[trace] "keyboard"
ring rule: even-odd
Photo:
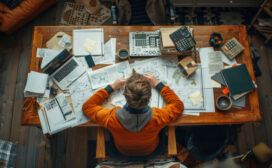
[[[76,61],[72,59],[71,61],[70,61],[59,70],[54,76],[55,79],[59,82],[63,79],[78,66],[77,62]]]

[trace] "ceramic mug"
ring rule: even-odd
[[[129,51],[128,50],[123,48],[124,49],[119,49],[117,53],[117,56],[122,60],[128,59],[129,57]]]
[[[219,96],[216,100],[216,106],[219,110],[224,111],[229,110],[232,106],[232,102],[230,97],[225,95],[223,95]]]

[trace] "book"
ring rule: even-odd
[[[27,97],[43,97],[43,96],[45,93],[46,88],[48,79],[48,75],[46,74],[33,71],[32,71],[28,73],[28,75],[26,85],[24,91],[24,96]]]
[[[245,64],[241,64],[241,65],[226,69],[225,69],[221,71],[222,75],[227,87],[228,87],[230,92],[230,96],[235,100],[239,99],[240,98],[256,88],[250,76]]]
[[[245,107],[246,105],[246,95],[243,96],[236,100],[232,99],[232,107],[240,109]]]

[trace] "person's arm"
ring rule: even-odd
[[[162,96],[166,102],[166,106],[161,109],[157,108],[155,108],[156,113],[154,114],[155,119],[160,127],[164,127],[167,124],[177,119],[181,114],[184,109],[184,107],[183,103],[179,98],[174,92],[174,91],[169,88],[169,87],[164,85],[163,83],[158,81],[154,76],[155,75],[146,75],[147,80],[150,82],[151,86],[157,90]]]
[[[117,79],[113,84],[109,85],[103,89],[99,90],[84,103],[82,109],[85,115],[95,122],[106,127],[107,127],[108,122],[112,116],[113,116],[115,111],[113,107],[113,109],[109,109],[102,107],[102,104],[107,100],[109,96],[113,91],[118,89],[122,87],[124,84],[124,80],[120,79]]]
[[[98,91],[92,96],[83,104],[82,109],[85,115],[91,119],[93,121],[105,127],[107,127],[107,123],[108,119],[112,116],[113,110],[102,107],[102,105],[108,98],[111,92],[109,92],[108,88],[111,86],[107,86],[107,87]]]
[[[183,103],[179,98],[174,92],[174,91],[169,88],[168,86],[164,86],[164,84],[160,83],[156,85],[156,90],[158,90],[164,99],[166,103],[166,107],[165,105],[162,109],[156,109],[157,116],[156,119],[159,125],[159,126],[163,127],[171,122],[176,120],[182,113],[184,109],[184,107]]]

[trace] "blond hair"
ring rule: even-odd
[[[128,107],[136,109],[140,109],[145,108],[148,104],[150,100],[151,96],[151,86],[149,82],[144,76],[140,74],[135,72],[135,70],[133,70],[133,72],[131,76],[127,79],[124,92],[124,95],[127,101]]]

